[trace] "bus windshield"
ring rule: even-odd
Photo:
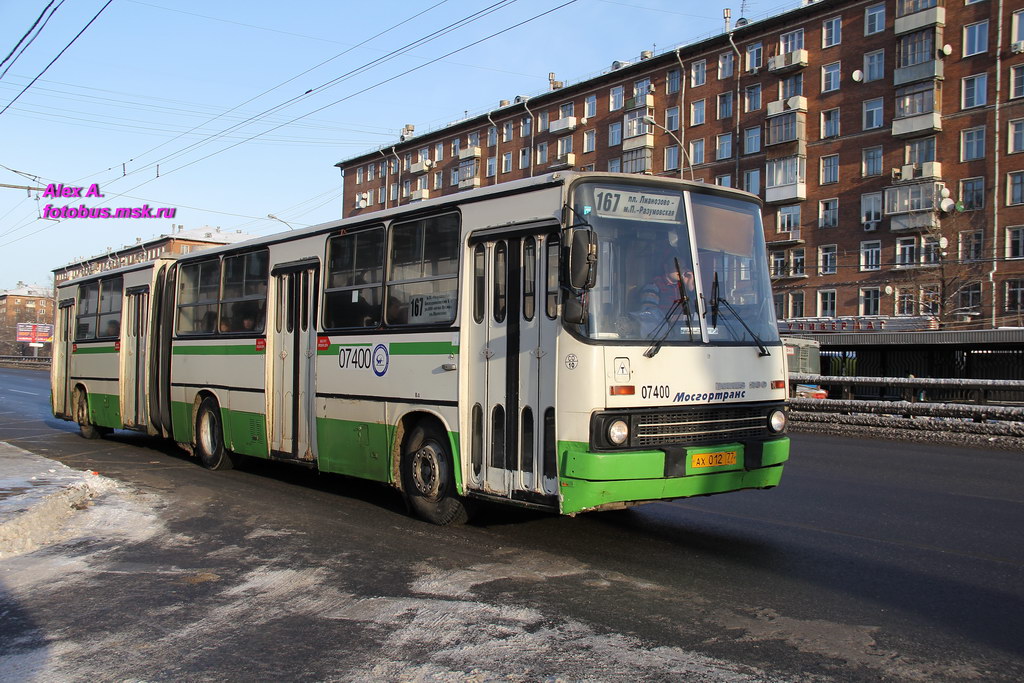
[[[585,220],[594,229],[599,247],[595,286],[589,293],[587,322],[576,327],[577,334],[597,341],[654,342],[700,344],[706,337],[712,344],[755,344],[778,343],[759,208],[755,202],[655,186],[596,182],[577,185],[572,202],[577,224]],[[687,223],[686,201],[690,202],[693,228]]]

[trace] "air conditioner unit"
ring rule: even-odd
[[[877,230],[878,226],[878,221],[866,221],[862,224],[865,232],[872,232]]]
[[[902,180],[902,168],[891,168],[891,176],[892,180],[897,181]]]
[[[1024,52],[1024,41],[1016,41],[1011,44],[1011,51],[1015,54],[1019,54]]]

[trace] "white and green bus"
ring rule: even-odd
[[[238,456],[267,458],[391,484],[404,494],[417,514],[440,525],[465,520],[475,498],[569,513],[778,485],[787,456],[785,356],[775,323],[758,198],[743,192],[679,180],[615,174],[565,172],[518,181],[82,278],[61,285],[52,381],[54,414],[78,422],[87,438],[115,429],[137,429],[186,445],[210,469],[229,468]]]

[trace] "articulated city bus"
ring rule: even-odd
[[[567,513],[626,507],[635,503],[776,486],[788,455],[785,354],[776,328],[758,200],[745,192],[679,180],[615,174],[565,172],[513,182],[82,278],[60,286],[52,385],[54,414],[78,422],[85,437],[96,437],[111,429],[136,429],[186,445],[210,469],[229,468],[238,456],[269,458],[390,484],[401,490],[419,516],[440,524],[464,521],[477,498]]]

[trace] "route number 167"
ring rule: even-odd
[[[621,198],[621,193],[603,191],[595,194],[599,210],[613,212],[617,211]]]

